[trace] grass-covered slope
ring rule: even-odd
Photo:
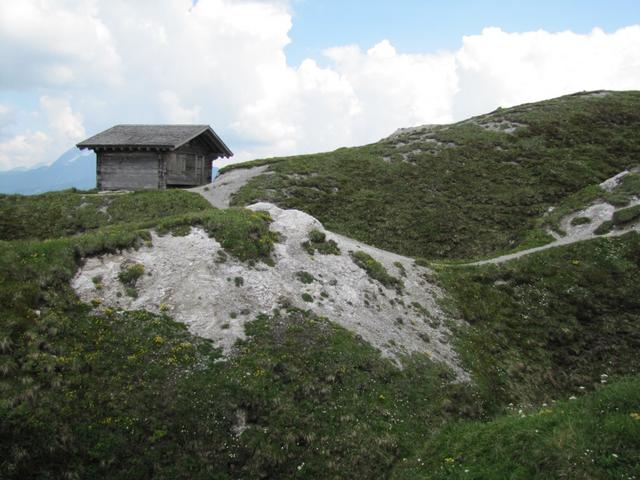
[[[423,357],[410,360],[402,371],[363,340],[311,312],[288,310],[258,317],[247,330],[248,337],[229,360],[220,362],[220,353],[207,341],[192,335],[165,315],[107,310],[101,312],[79,302],[68,284],[83,257],[135,246],[150,239],[145,229],[129,222],[64,239],[0,241],[0,478],[108,478],[112,479],[179,478],[381,478],[388,476],[395,463],[448,419],[479,414],[471,387],[452,383],[452,375]],[[264,259],[270,252],[273,239],[267,232],[268,218],[259,213],[233,209],[190,213],[154,222],[158,230],[182,233],[186,226],[197,224],[209,231],[231,254],[248,261]]]
[[[637,281],[640,276],[640,234],[633,232],[620,237],[594,240],[548,250],[497,266],[444,268],[438,276],[449,294],[456,314],[468,322],[469,327],[458,332],[458,352],[465,359],[482,391],[494,403],[549,401],[600,384],[602,376],[640,374],[640,298],[637,294]]]
[[[494,480],[512,479],[516,480],[569,479],[634,479],[640,471],[640,378],[622,380],[613,385],[584,396],[579,395],[568,400],[535,408],[513,409],[511,414],[489,422],[468,422],[453,424],[446,428],[409,460],[401,464],[395,472],[394,480],[432,479],[437,480],[473,479]]]
[[[429,258],[472,258],[508,250],[523,244],[538,244],[550,240],[539,228],[540,219],[549,207],[557,205],[566,197],[589,185],[596,184],[626,168],[637,166],[640,158],[640,92],[598,92],[578,94],[497,111],[456,124],[409,131],[367,146],[341,149],[327,153],[258,161],[251,164],[269,164],[269,173],[254,178],[235,195],[233,204],[244,205],[259,200],[270,201],[284,207],[301,209],[321,220],[327,228],[377,246],[404,254]]]
[[[97,309],[80,303],[68,283],[85,257],[148,243],[148,229],[184,234],[190,225],[199,225],[216,238],[231,255],[248,262],[269,261],[274,240],[264,214],[241,209],[201,209],[197,206],[174,216],[141,221],[135,210],[114,223],[82,233],[74,228],[67,237],[0,241],[0,478],[52,478],[220,478],[446,478],[472,467],[476,478],[504,478],[504,472],[519,468],[525,478],[533,470],[541,478],[562,478],[568,465],[578,464],[584,477],[619,478],[637,473],[638,442],[622,440],[636,434],[637,379],[617,383],[617,374],[638,375],[638,304],[635,291],[640,266],[640,241],[637,234],[588,242],[546,252],[498,267],[448,267],[436,274],[449,296],[450,308],[471,323],[457,331],[458,347],[476,384],[454,383],[452,374],[421,355],[406,359],[402,370],[357,336],[312,313],[286,308],[256,316],[230,358],[222,362],[220,351],[165,315]],[[17,237],[60,236],[61,230],[52,223],[46,230]],[[574,458],[583,448],[595,453],[593,466]],[[530,415],[524,420],[509,415],[511,401]],[[569,395],[584,396],[581,387],[594,395],[572,404]],[[14,219],[27,225],[28,208]],[[552,412],[536,415],[543,400]],[[70,211],[77,197],[69,196]],[[121,201],[135,201],[137,193]]]

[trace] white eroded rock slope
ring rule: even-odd
[[[145,309],[156,312],[164,309],[177,320],[185,323],[194,334],[212,339],[228,353],[237,339],[244,337],[244,325],[262,311],[268,313],[284,302],[302,308],[311,309],[361,336],[385,355],[396,360],[405,353],[424,352],[435,360],[447,363],[463,379],[468,377],[460,368],[449,340],[450,334],[436,300],[442,293],[429,281],[430,270],[415,265],[412,259],[378,249],[327,231],[327,238],[336,241],[341,251],[341,255],[309,255],[301,245],[312,229],[324,230],[319,221],[298,210],[284,210],[267,203],[258,203],[248,208],[268,211],[274,219],[270,229],[280,233],[282,239],[275,246],[273,267],[261,264],[252,267],[229,256],[223,263],[219,259],[220,244],[200,229],[193,229],[189,235],[182,237],[153,235],[153,246],[89,259],[73,279],[73,286],[84,301],[101,298],[103,307],[123,309]],[[354,263],[348,252],[362,250],[384,265],[390,274],[403,280],[402,294],[383,286]],[[146,273],[138,282],[138,299],[127,297],[118,278],[121,264],[127,260],[144,264]],[[302,283],[295,273],[302,271],[310,273],[316,280],[309,284]],[[97,290],[91,279],[102,275],[103,289]],[[313,296],[313,303],[302,299],[303,292]],[[404,277],[398,263],[404,267]]]

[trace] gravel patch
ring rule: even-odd
[[[250,168],[234,169],[215,178],[211,184],[188,189],[188,191],[199,193],[215,207],[220,208],[229,208],[231,197],[235,193],[251,179],[267,171],[268,165]]]

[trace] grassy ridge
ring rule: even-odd
[[[427,134],[408,133],[370,145],[314,155],[261,160],[247,165],[269,164],[272,174],[255,177],[232,200],[238,206],[260,200],[271,201],[284,207],[300,209],[318,218],[328,228],[376,246],[409,255],[430,258],[474,258],[513,249],[524,242],[538,244],[549,240],[538,232],[538,221],[549,208],[588,185],[596,184],[626,168],[637,165],[640,154],[640,92],[611,92],[604,96],[576,95],[495,111],[488,115],[444,127],[437,127]],[[521,126],[513,132],[493,131],[480,124],[507,122]]]
[[[52,192],[33,196],[11,195],[0,195],[0,240],[29,239],[41,239],[67,236],[97,229],[103,226],[126,223],[150,221],[189,212],[211,210],[211,205],[198,194],[177,190],[167,191],[144,191],[127,194],[99,195],[92,193],[70,191]]]

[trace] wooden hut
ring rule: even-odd
[[[169,187],[190,187],[210,183],[212,179],[212,161],[221,157],[229,157],[234,155],[209,125],[117,125],[77,144],[80,149],[88,148],[95,151],[97,162],[96,171],[98,190],[116,190],[165,189]]]

